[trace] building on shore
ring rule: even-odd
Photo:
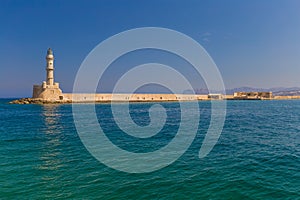
[[[226,98],[225,95],[221,94],[208,94],[207,97],[209,100],[222,100]]]
[[[233,96],[234,99],[238,99],[251,100],[255,100],[272,99],[273,97],[273,96],[272,92],[235,92]]]

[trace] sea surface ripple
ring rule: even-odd
[[[300,189],[300,100],[264,101],[228,101],[226,122],[222,133],[217,144],[207,157],[199,160],[198,153],[210,122],[210,102],[198,102],[201,109],[201,117],[196,138],[188,150],[174,163],[162,169],[150,173],[138,174],[129,174],[109,168],[94,158],[85,148],[77,134],[72,115],[72,105],[11,105],[7,103],[12,99],[0,99],[0,199],[152,199],[299,199]],[[97,104],[96,108],[99,122],[112,142],[124,149],[134,152],[145,152],[154,151],[164,146],[170,142],[178,130],[180,119],[180,110],[177,103],[161,103],[166,108],[168,116],[165,127],[155,136],[146,140],[139,140],[133,137],[128,137],[116,126],[111,113],[109,104]],[[132,119],[141,126],[149,124],[149,117],[148,110],[152,103],[136,103],[130,105]]]

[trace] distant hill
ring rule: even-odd
[[[239,88],[227,89],[226,90],[226,94],[232,95],[235,92],[273,92],[273,95],[278,96],[300,96],[300,87],[290,87],[288,88],[284,87],[264,88],[244,87],[237,87]],[[166,94],[173,93],[167,88],[159,85],[153,84],[149,84],[138,89],[135,93],[142,93],[140,94],[147,93],[153,94],[157,93]],[[217,91],[213,91],[209,92],[207,88],[198,88],[200,89],[195,89],[195,91],[190,90],[185,90],[181,93],[186,94],[192,94],[195,92],[195,94],[205,94],[214,93],[218,94],[223,92]],[[118,92],[121,93],[126,93],[126,91],[124,92]],[[105,92],[110,93],[109,91],[105,91]]]
[[[253,91],[264,92],[273,92],[273,95],[282,96],[295,96],[300,95],[300,87],[294,87],[286,88],[282,87],[270,88],[267,89],[263,88],[259,88],[243,87],[239,87],[241,88],[236,88],[228,90],[226,90],[226,93],[229,94],[233,94],[235,92],[240,91],[249,92]]]
[[[255,92],[253,91],[260,92],[273,92],[273,95],[282,96],[296,96],[300,95],[300,87],[292,87],[288,88],[282,87],[266,88],[262,88],[244,87],[240,87],[238,88],[228,89],[226,90],[226,94],[232,94],[235,92]],[[207,94],[209,93],[208,89],[196,89],[195,92],[197,94]],[[219,93],[221,92],[216,91],[213,93]]]
[[[300,89],[296,89],[298,90],[291,90],[281,91],[277,91],[273,92],[273,95],[278,96],[300,96]]]

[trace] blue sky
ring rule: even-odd
[[[294,0],[265,0],[237,1],[232,0],[224,1],[219,0],[203,1],[198,0],[184,1],[171,0],[133,1],[120,0],[84,1],[5,1],[0,1],[0,97],[10,97],[31,96],[33,84],[40,84],[45,78],[45,56],[47,48],[51,47],[54,51],[55,57],[55,77],[65,92],[71,92],[76,73],[81,63],[90,51],[100,42],[117,33],[134,28],[152,26],[170,28],[181,32],[191,37],[200,43],[211,56],[217,65],[223,77],[226,88],[245,86],[270,88],[280,86],[287,87],[300,86],[300,1]]]

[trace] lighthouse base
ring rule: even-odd
[[[32,98],[39,98],[45,100],[51,100],[49,101],[56,100],[60,100],[60,99],[62,96],[62,91],[59,87],[59,83],[54,83],[54,85],[47,85],[44,81],[42,85],[34,85],[33,88],[33,93]]]

